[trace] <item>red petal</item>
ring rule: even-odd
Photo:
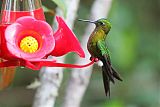
[[[61,56],[69,52],[73,52],[77,53],[80,57],[85,57],[85,55],[83,49],[82,49],[78,40],[72,31],[71,31],[62,18],[57,16],[56,18],[58,23],[59,24],[58,29],[54,35],[55,39],[55,48],[51,54],[54,56]]]

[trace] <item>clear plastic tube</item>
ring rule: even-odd
[[[16,19],[23,16],[32,16],[36,18],[37,19],[41,20],[45,20],[44,14],[41,3],[41,0],[3,0],[2,8],[1,11],[1,15],[0,19],[1,24],[10,24],[14,22],[15,22]]]

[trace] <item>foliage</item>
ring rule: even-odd
[[[56,5],[60,8],[61,8],[64,14],[66,15],[67,10],[66,5],[66,4],[65,0],[48,0],[46,1],[42,0],[43,5],[47,8],[48,8],[48,11],[54,9],[55,4]]]
[[[51,0],[59,6],[57,7],[59,7],[63,10],[64,16],[66,16],[67,8],[66,7],[65,0]]]

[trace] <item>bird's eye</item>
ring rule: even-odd
[[[104,22],[100,22],[100,25],[105,26],[105,23]]]

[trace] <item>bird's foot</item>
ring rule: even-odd
[[[93,62],[98,62],[100,60],[98,58],[90,57],[91,62],[93,60],[95,61]]]

